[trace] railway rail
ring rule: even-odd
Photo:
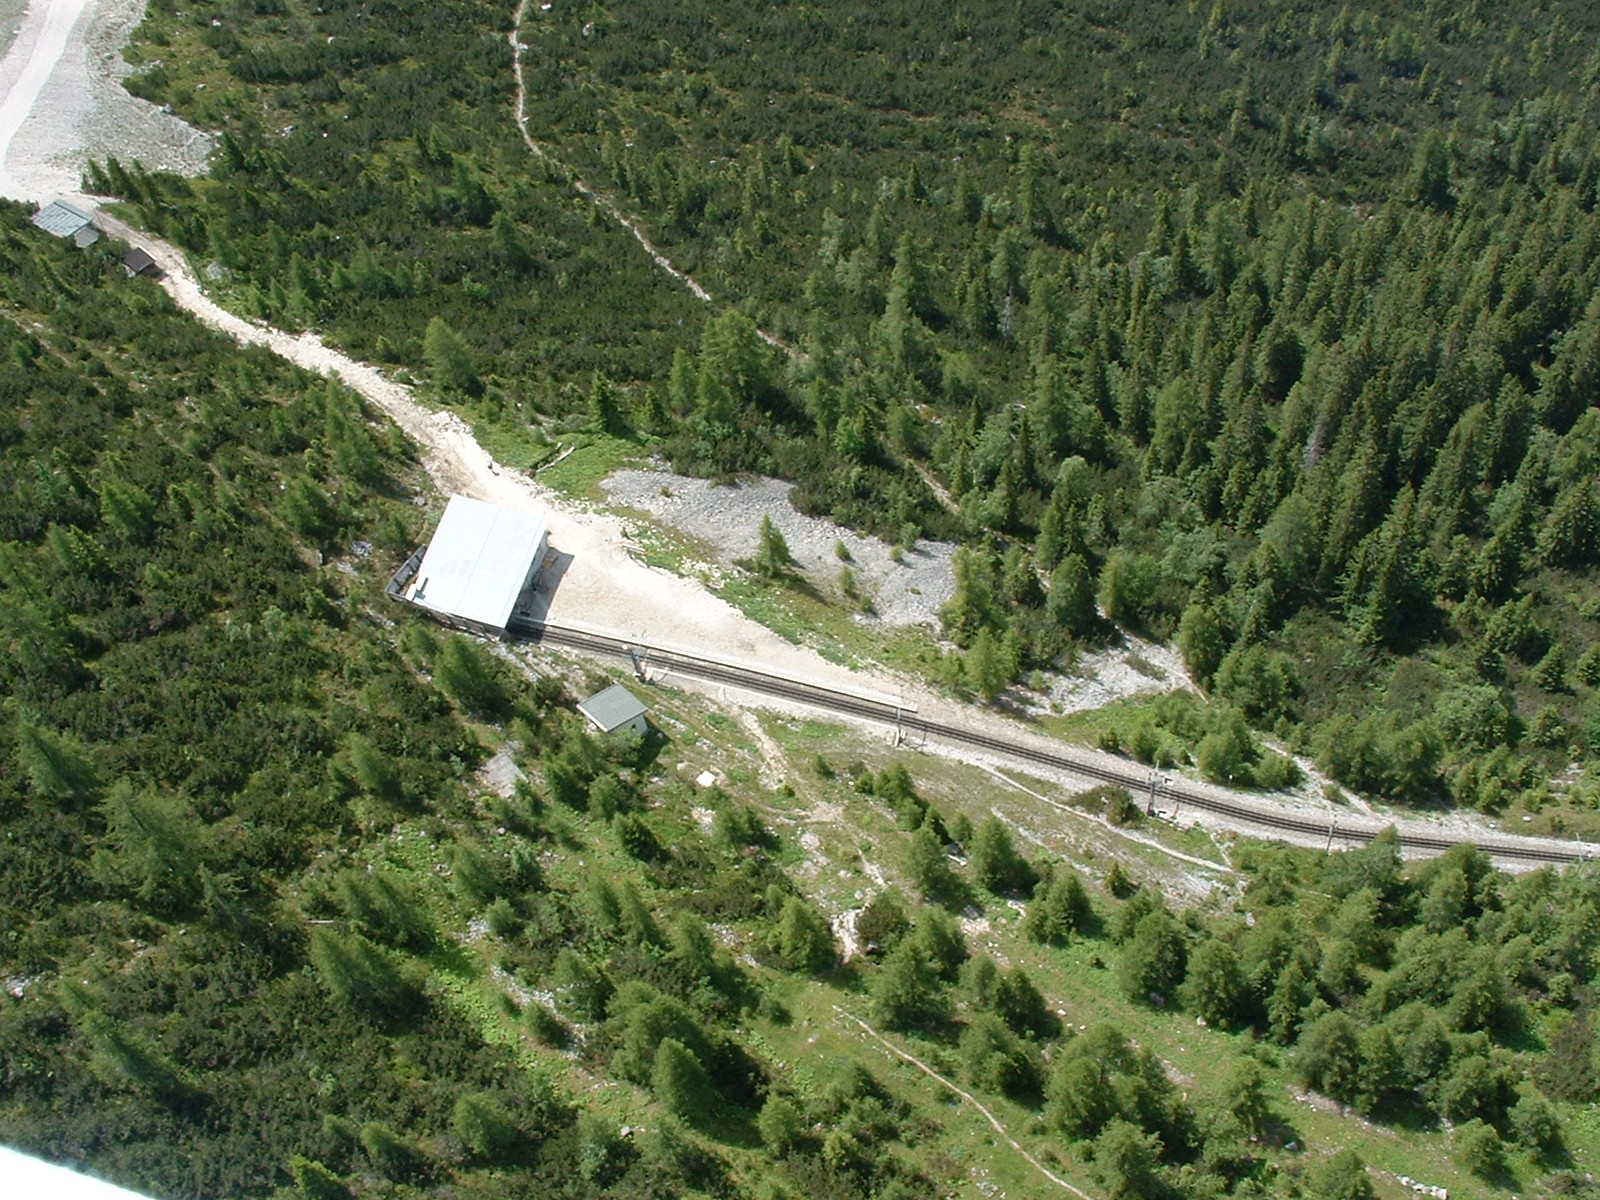
[[[1139,795],[1151,788],[1151,772],[1143,768],[1120,769],[1073,754],[1070,748],[1046,748],[1024,738],[1009,739],[921,716],[913,704],[856,694],[818,682],[799,681],[754,667],[699,657],[682,651],[650,646],[638,640],[560,625],[526,622],[510,630],[517,636],[552,646],[632,661],[636,671],[673,672],[893,727],[908,739],[918,738],[972,749],[1077,775],[1089,781],[1122,786]],[[1342,825],[1292,813],[1274,812],[1164,778],[1158,787],[1160,797],[1173,801],[1178,812],[1184,805],[1244,825],[1324,840],[1327,847],[1369,844],[1384,827],[1357,823]],[[1570,847],[1504,838],[1453,838],[1440,834],[1400,830],[1401,849],[1420,855],[1439,855],[1459,844],[1470,844],[1494,858],[1525,863],[1557,865],[1590,860],[1597,847],[1577,842]]]

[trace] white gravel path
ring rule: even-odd
[[[24,9],[13,0],[0,0],[0,46],[11,38],[0,66],[0,197],[43,202],[62,196],[82,203],[80,175],[85,160],[114,154],[125,163],[195,174],[204,169],[212,139],[157,106],[127,94],[120,82],[132,71],[120,52],[144,13],[144,0],[34,0]]]

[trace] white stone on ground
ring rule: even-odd
[[[660,470],[629,469],[613,473],[601,485],[614,503],[644,512],[663,524],[716,550],[723,567],[755,556],[763,516],[769,516],[786,541],[798,571],[824,595],[837,595],[841,568],[849,565],[861,593],[873,599],[874,615],[865,619],[893,626],[923,625],[937,627],[939,609],[953,596],[953,544],[921,540],[896,561],[891,546],[877,538],[856,533],[824,519],[801,514],[790,503],[791,483],[766,477],[725,486]],[[851,556],[848,562],[837,558],[836,546],[842,542]]]

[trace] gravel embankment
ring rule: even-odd
[[[1136,696],[1193,688],[1180,656],[1169,646],[1155,644],[1126,634],[1122,644],[1082,655],[1067,675],[1051,675],[1046,710],[1057,713],[1071,713],[1096,709],[1116,701]]]
[[[194,175],[204,170],[212,139],[160,107],[129,95],[120,82],[133,69],[122,59],[122,48],[144,14],[142,0],[35,0],[30,6],[14,0],[0,0],[0,153],[0,196],[42,202],[61,196],[82,200],[80,176],[84,160],[115,154],[122,162]]]
[[[861,594],[871,599],[873,613],[861,619],[893,626],[937,625],[939,610],[953,595],[952,544],[919,540],[915,549],[902,552],[897,562],[891,546],[875,538],[856,534],[827,521],[798,513],[788,501],[793,484],[768,478],[727,486],[656,470],[622,470],[608,477],[601,485],[614,503],[647,513],[662,524],[713,549],[724,567],[752,557],[757,549],[762,517],[769,516],[782,534],[801,573],[823,594],[839,594],[841,567],[849,566]],[[837,556],[839,542],[849,551],[848,563]]]

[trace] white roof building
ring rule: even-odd
[[[504,633],[524,594],[535,581],[546,554],[548,529],[544,521],[534,515],[507,509],[458,495],[450,500],[416,572],[403,597],[448,619],[483,632]]]

